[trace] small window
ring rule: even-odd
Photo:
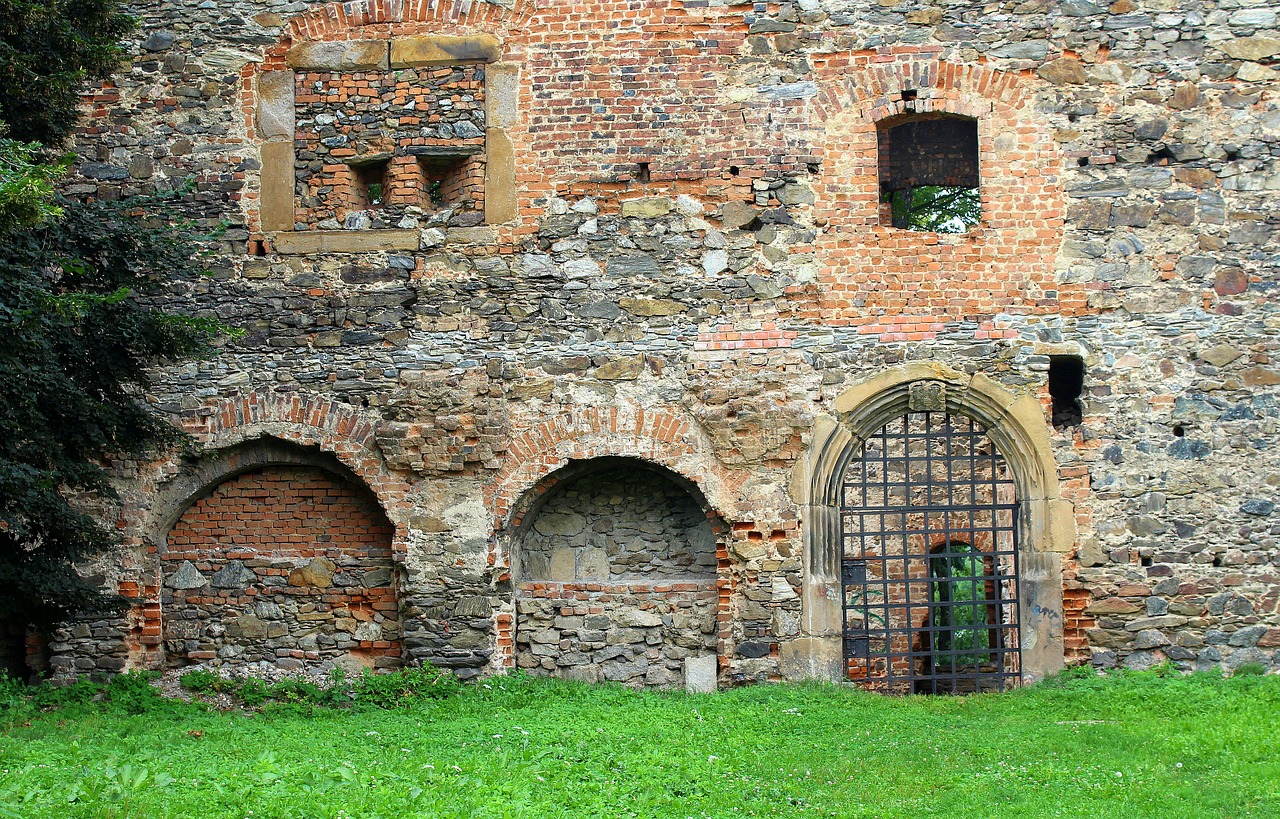
[[[438,210],[449,206],[465,211],[483,211],[484,199],[485,163],[482,146],[461,145],[457,146],[415,146],[409,149],[410,153],[417,158],[418,171],[420,175],[421,207],[428,210]]]
[[[881,123],[878,130],[881,216],[882,223],[902,229],[948,233],[965,233],[981,221],[977,126],[976,120],[958,116],[927,114],[919,115],[910,114]]]
[[[389,180],[388,169],[391,154],[379,155],[354,159],[349,162],[352,180],[351,193],[351,205],[353,209],[380,208],[386,204],[389,192]]]
[[[1083,418],[1083,411],[1080,399],[1083,393],[1084,375],[1084,362],[1078,355],[1050,356],[1048,383],[1052,404],[1052,424],[1059,428],[1081,426]]]

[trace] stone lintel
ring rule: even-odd
[[[280,231],[271,237],[276,252],[286,254],[347,253],[386,251],[408,251],[417,250],[419,245],[419,230],[373,230],[353,231],[341,230],[337,231]]]
[[[390,43],[386,40],[354,40],[329,42],[303,42],[292,47],[286,54],[286,64],[295,71],[338,71],[389,70]]]
[[[475,144],[457,144],[455,145],[412,145],[405,148],[404,153],[410,156],[437,157],[467,157],[482,154],[485,149],[483,145]]]
[[[391,41],[390,67],[398,69],[425,66],[456,65],[462,63],[489,63],[498,60],[501,55],[501,41],[493,35],[479,34],[466,36],[454,36],[440,35],[400,38]]]

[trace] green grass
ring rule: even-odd
[[[759,686],[705,696],[647,693],[510,677],[392,709],[315,707],[307,702],[269,706],[262,712],[224,713],[154,700],[134,682],[43,698],[64,703],[54,711],[37,711],[31,701],[0,690],[0,775],[0,816],[41,817],[574,817],[890,816],[1005,817],[1023,816],[1136,817],[1280,816],[1280,676],[1188,677],[1125,673],[1102,678],[1074,674],[1009,694],[948,698],[887,698],[833,685]]]

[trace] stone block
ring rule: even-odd
[[[287,231],[293,229],[295,212],[294,195],[294,147],[291,139],[287,141],[267,142],[261,146],[261,168],[260,219],[264,231]],[[276,249],[286,253],[291,251],[281,249],[281,242],[276,240]]]
[[[293,70],[338,72],[384,70],[389,68],[390,43],[385,40],[357,40],[351,41],[317,42],[302,42],[292,47],[286,54],[286,64]]]
[[[717,686],[717,660],[715,654],[705,654],[697,656],[685,656],[685,690],[693,694],[715,694]]]
[[[259,137],[267,141],[294,141],[295,117],[294,71],[263,71],[258,76],[258,125]]]
[[[424,66],[450,66],[471,62],[491,63],[501,58],[501,41],[489,33],[465,36],[433,35],[392,39],[390,47],[390,67],[394,69]]]
[[[672,200],[662,197],[647,197],[623,201],[621,205],[621,212],[623,217],[642,218],[656,218],[669,214],[674,207]]]
[[[570,548],[560,548],[554,550],[551,555],[549,579],[558,582],[572,582],[576,576],[576,563],[574,550]]]

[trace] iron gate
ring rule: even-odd
[[[848,678],[885,693],[961,693],[1005,689],[1016,685],[1020,675],[1017,550],[1017,505],[1011,472],[980,423],[966,416],[936,412],[911,412],[894,419],[865,441],[843,479],[841,512],[844,660]]]

